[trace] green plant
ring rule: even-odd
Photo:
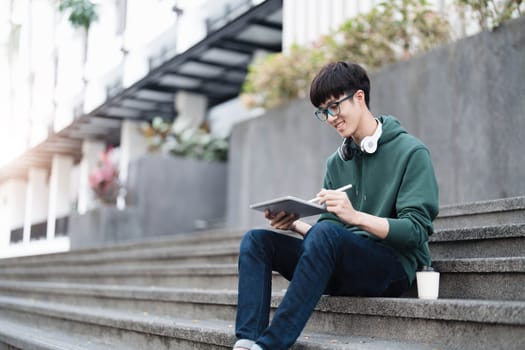
[[[163,146],[167,141],[167,139],[171,133],[172,123],[166,122],[160,117],[156,117],[152,119],[151,123],[143,123],[141,126],[141,131],[143,135],[147,138],[148,142],[148,151],[152,152],[156,152],[160,151]]]
[[[277,53],[257,59],[249,68],[248,74],[243,87],[243,93],[241,98],[245,104],[249,107],[263,106],[267,108],[272,108],[292,99],[297,97],[302,98],[306,97],[308,93],[309,83],[324,61],[324,55],[322,51],[314,51],[308,48],[295,45],[291,47],[288,54]]]
[[[375,26],[379,26],[381,33],[389,40],[393,40],[389,43],[398,54],[396,58],[401,58],[405,59],[418,53],[427,51],[449,40],[450,38],[450,27],[447,19],[438,12],[433,10],[427,0],[394,0],[381,3],[376,9],[380,9],[379,13],[373,20]]]
[[[172,129],[172,123],[164,121],[161,117],[155,117],[152,121],[141,126],[141,131],[148,141],[148,150],[151,152],[164,152],[179,156],[202,160],[215,161],[226,161],[228,154],[228,141],[225,139],[214,137],[209,133],[205,127],[197,129],[190,128],[176,134]]]
[[[487,29],[491,30],[499,26],[504,22],[516,17],[522,16],[525,11],[525,4],[524,0],[456,0],[456,4],[461,8],[467,10],[471,17],[478,22],[479,26],[483,29]]]
[[[96,5],[89,0],[60,0],[59,7],[59,12],[69,12],[69,16],[68,18],[73,27],[78,28],[83,28],[88,31],[92,23],[98,19],[98,15],[96,9]]]
[[[359,15],[344,22],[335,33],[321,37],[321,47],[325,47],[325,52],[328,52],[327,61],[338,61],[342,60],[356,62],[364,65],[370,69],[376,68],[396,60],[396,52],[392,44],[396,41],[396,34],[398,34],[397,27],[393,20],[392,7],[381,4],[373,9],[368,13]]]
[[[426,51],[449,40],[449,28],[448,21],[430,8],[426,0],[393,0],[383,2],[368,13],[362,14],[348,20],[332,33],[322,37],[311,47],[294,46],[286,53],[278,53],[257,60],[251,65],[243,87],[241,98],[248,107],[261,107],[272,108],[292,99],[305,97],[311,80],[323,63],[330,61],[343,60],[357,62],[364,65],[369,69],[375,69],[392,62],[410,57],[417,53]]]
[[[170,151],[171,154],[200,160],[213,161],[226,161],[228,153],[228,144],[227,140],[213,137],[213,136],[201,129],[188,129],[180,133],[173,135],[176,141]]]

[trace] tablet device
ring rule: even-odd
[[[325,207],[319,204],[311,202],[306,201],[302,199],[291,196],[285,196],[287,197],[282,197],[263,202],[258,203],[250,205],[250,208],[256,210],[264,212],[267,208],[270,212],[275,213],[282,211],[295,214],[299,217],[306,217],[326,212]]]

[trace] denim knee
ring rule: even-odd
[[[243,253],[250,252],[264,244],[265,237],[268,233],[266,230],[256,229],[247,232],[242,239],[240,245],[240,254],[242,255]]]
[[[327,245],[337,247],[340,237],[337,226],[332,223],[326,222],[321,222],[312,226],[305,238],[305,247],[312,246],[323,247]]]

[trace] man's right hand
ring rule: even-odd
[[[283,230],[293,230],[294,223],[298,218],[297,214],[293,214],[282,211],[277,213],[272,213],[268,210],[265,210],[264,214],[266,219],[268,219],[271,226],[276,229]]]

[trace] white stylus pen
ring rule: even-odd
[[[340,192],[345,191],[351,188],[352,186],[352,184],[349,184],[334,190]],[[320,199],[319,197],[316,197],[314,198],[307,201],[311,203],[319,201]]]

